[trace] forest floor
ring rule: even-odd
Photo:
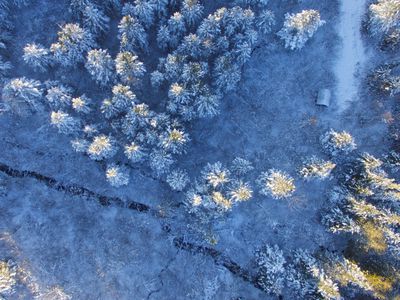
[[[47,125],[49,116],[37,114],[26,119],[2,114],[0,121],[1,162],[16,169],[35,171],[65,184],[79,185],[105,196],[137,201],[152,207],[156,213],[139,213],[123,207],[106,207],[80,196],[74,196],[52,188],[33,178],[18,178],[2,175],[1,180],[8,193],[0,197],[0,260],[11,258],[19,267],[19,286],[10,299],[26,299],[36,295],[41,299],[131,299],[181,299],[268,299],[266,295],[208,256],[180,250],[175,247],[173,239],[184,234],[191,220],[184,217],[184,207],[178,205],[184,195],[171,192],[165,183],[159,182],[142,170],[131,170],[131,185],[118,189],[112,188],[106,182],[101,165],[72,151],[69,141]],[[265,242],[276,244],[286,251],[298,248],[315,249],[322,247],[335,251],[342,250],[320,223],[320,211],[326,204],[326,195],[335,184],[333,180],[322,182],[305,182],[296,175],[305,158],[315,155],[326,159],[319,142],[320,136],[330,128],[349,131],[353,134],[360,150],[380,155],[387,147],[386,139],[387,124],[382,121],[383,108],[372,101],[355,101],[350,110],[346,108],[348,98],[339,95],[355,95],[358,79],[366,77],[362,69],[356,66],[365,59],[358,56],[363,50],[357,40],[355,47],[351,40],[352,36],[359,39],[357,25],[363,11],[340,13],[336,1],[326,0],[297,1],[289,0],[271,4],[271,9],[276,13],[278,24],[282,24],[284,13],[309,8],[320,10],[322,18],[327,22],[306,45],[303,50],[294,52],[285,50],[277,37],[272,36],[258,47],[245,67],[238,91],[225,96],[219,117],[193,122],[190,128],[192,143],[188,153],[181,158],[180,167],[188,169],[193,180],[206,163],[220,161],[227,164],[238,156],[251,160],[256,167],[251,178],[253,182],[262,171],[272,168],[284,170],[295,178],[297,189],[295,196],[288,200],[275,200],[257,193],[250,202],[240,204],[210,228],[208,234],[215,239],[215,245],[209,245],[234,260],[244,268],[251,270],[254,250]],[[22,12],[28,19],[20,18],[16,30],[15,51],[11,56],[18,76],[33,77],[20,59],[24,43],[37,39],[47,46],[55,37],[62,12],[66,10],[66,1],[41,0]],[[339,101],[327,109],[315,106],[316,93],[322,88],[337,90]],[[336,25],[341,17],[346,18],[342,26],[355,16],[351,24],[351,36],[344,37]],[[56,77],[62,75],[81,80],[73,87],[81,89],[90,86],[76,69],[72,74],[51,74]],[[164,229],[168,222],[172,225],[172,231]],[[344,38],[343,49],[339,42],[340,37]],[[347,62],[350,69],[343,69]]]

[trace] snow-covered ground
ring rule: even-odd
[[[338,83],[336,93],[337,104],[339,111],[343,111],[349,106],[350,102],[357,100],[359,81],[358,75],[362,69],[367,59],[367,54],[361,38],[361,28],[362,18],[365,13],[366,0],[341,0],[341,10],[340,12],[341,20],[338,27],[338,33],[342,40],[342,46],[340,50],[339,57],[335,71],[336,76]]]

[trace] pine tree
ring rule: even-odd
[[[57,111],[57,112],[53,111],[52,113],[51,111],[51,124],[57,128],[59,132],[59,133],[66,134],[70,134],[76,132],[79,128],[79,121],[73,117],[66,113],[61,111]]]
[[[206,183],[210,186],[214,188],[220,187],[230,182],[230,173],[228,169],[224,168],[220,162],[217,162],[213,164],[207,164],[207,165],[202,172],[202,176]]]
[[[171,155],[162,150],[153,150],[150,154],[149,159],[150,159],[149,163],[151,168],[155,173],[158,177],[168,172],[170,168],[174,162],[174,160]]]
[[[148,44],[148,37],[146,32],[143,26],[139,22],[136,18],[129,15],[125,15],[121,20],[118,26],[119,30],[119,35],[121,46],[122,51],[133,51],[137,49],[140,49],[147,52]]]
[[[286,14],[283,28],[278,32],[278,36],[279,36],[284,40],[286,48],[290,48],[292,50],[298,50],[304,47],[305,43],[314,35],[318,28],[325,24],[325,21],[321,20],[319,12],[315,10],[304,10],[299,13],[295,14]]]
[[[189,26],[192,26],[201,20],[203,14],[204,8],[201,4],[199,0],[183,0],[181,12],[182,14]]]
[[[253,191],[251,188],[249,183],[240,181],[235,181],[231,186],[229,191],[230,199],[233,202],[238,202],[247,201],[251,199],[253,195]]]
[[[27,79],[25,77],[13,79],[6,83],[3,89],[2,94],[2,99],[4,103],[6,109],[14,113],[19,114],[25,114],[29,112],[35,111],[39,108],[42,95],[41,83],[38,81]]]
[[[145,150],[137,143],[133,142],[124,146],[124,152],[126,156],[131,162],[136,163],[140,162],[141,161],[145,158],[146,154]]]
[[[183,130],[179,129],[172,127],[174,128],[168,128],[166,132],[162,134],[161,139],[161,144],[160,146],[168,152],[175,154],[181,154],[185,152],[185,147],[187,143],[189,140],[188,134],[186,134]]]
[[[164,50],[168,48],[170,44],[177,43],[172,39],[174,39],[173,35],[170,32],[167,26],[166,25],[162,25],[159,29],[157,35],[157,43],[159,47],[159,48],[164,49]]]
[[[48,103],[52,108],[57,109],[63,108],[70,105],[70,104],[72,100],[72,89],[63,85],[56,85],[51,87],[47,90],[46,99]]]
[[[94,137],[92,142],[89,146],[87,150],[87,153],[91,159],[96,160],[100,160],[107,159],[113,157],[116,153],[118,149],[117,144],[113,137],[111,136],[101,135],[99,135]]]
[[[169,47],[176,48],[185,34],[186,30],[186,28],[184,18],[182,14],[178,12],[175,12],[169,19],[167,23],[167,29],[170,35],[169,40]]]
[[[119,76],[122,81],[127,84],[134,84],[138,82],[139,78],[143,77],[146,71],[144,65],[138,58],[134,53],[125,51],[126,52],[120,52],[117,56],[115,61],[116,67],[116,72]]]
[[[86,30],[82,28],[77,24],[65,24],[58,33],[58,42],[51,45],[50,50],[54,55],[55,59],[63,66],[72,66],[79,62],[84,61],[85,53],[95,46],[95,42],[93,37],[91,33]]]
[[[91,108],[92,100],[85,95],[81,95],[83,96],[77,97],[72,99],[72,108],[78,113],[88,114],[91,110]]]
[[[155,8],[156,8],[154,3],[152,1],[148,0],[135,0],[134,3],[135,5],[133,9],[134,14],[145,28],[149,28],[153,23],[154,19]]]
[[[283,255],[283,253],[277,245],[271,246],[265,245],[256,252],[256,262],[259,269],[257,278],[257,282],[264,291],[276,295],[280,295],[284,287],[284,282],[286,275],[286,268],[285,270],[286,261]]]
[[[296,188],[294,183],[294,179],[285,173],[277,170],[272,169],[262,173],[258,180],[258,183],[261,189],[260,193],[267,196],[270,195],[277,199],[285,198],[289,197],[295,192]]]
[[[128,185],[129,181],[129,173],[127,169],[118,165],[114,164],[110,164],[107,168],[106,173],[106,178],[107,180],[112,186],[117,187]]]
[[[51,64],[51,57],[48,49],[44,48],[42,45],[33,43],[34,44],[27,44],[24,48],[23,61],[37,71],[45,71]]]
[[[98,49],[92,50],[88,52],[87,60],[85,66],[89,73],[96,82],[102,86],[106,86],[114,81],[114,62],[107,50]]]
[[[231,168],[232,172],[233,172],[238,175],[245,175],[253,170],[254,170],[254,168],[251,162],[245,159],[238,157],[236,157],[232,162],[232,166]]]
[[[92,34],[97,35],[99,34],[107,31],[109,27],[109,23],[110,19],[97,7],[95,5],[91,4],[86,6],[83,11],[83,20],[84,28],[91,32]]]
[[[271,32],[272,28],[276,23],[276,21],[274,13],[270,10],[263,10],[260,14],[260,15],[256,17],[256,25],[258,29],[261,33],[265,35]]]
[[[0,83],[9,72],[12,68],[12,66],[10,62],[4,61],[0,56]]]
[[[337,132],[331,129],[331,130],[321,137],[321,141],[322,145],[326,151],[334,156],[340,153],[347,154],[356,149],[356,145],[353,138],[347,131]]]
[[[86,153],[89,146],[89,142],[87,140],[83,139],[76,138],[76,139],[71,140],[71,145],[74,151],[75,151],[78,153]]]
[[[400,0],[378,0],[377,3],[374,3],[369,6],[370,22],[370,29],[373,34],[388,33],[391,29],[395,28],[399,28],[400,22]]]
[[[196,98],[195,104],[194,104],[196,109],[197,115],[202,118],[205,117],[212,117],[216,116],[219,112],[220,98],[220,96],[216,95],[200,95],[200,96]]]
[[[112,98],[112,102],[119,111],[122,111],[129,107],[132,107],[135,102],[136,98],[136,96],[131,90],[129,86],[119,84],[115,86],[114,86],[112,90],[113,97]]]
[[[189,178],[187,172],[183,170],[177,169],[173,171],[168,175],[166,180],[172,190],[179,191],[183,191],[187,185],[189,181]]]
[[[234,62],[232,57],[229,55],[224,55],[217,58],[214,64],[214,72],[213,76],[215,79],[215,85],[221,92],[225,93],[234,90],[239,82],[241,77],[241,73],[238,65]]]
[[[316,178],[324,179],[329,177],[331,172],[336,166],[335,164],[330,161],[326,161],[319,159],[315,157],[311,157],[310,159],[306,160],[303,167],[301,168],[300,173],[305,179]]]

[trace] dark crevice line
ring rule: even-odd
[[[128,201],[127,203],[118,197],[108,197],[95,192],[83,187],[75,185],[62,184],[55,179],[38,173],[33,171],[18,170],[0,162],[0,172],[15,178],[33,178],[43,183],[50,188],[75,196],[82,196],[88,199],[97,199],[98,203],[106,207],[111,205],[123,208],[127,208],[142,213],[152,213],[153,216],[158,216],[157,211],[145,204],[134,201]],[[258,282],[256,277],[251,275],[250,272],[245,269],[221,252],[213,248],[188,242],[181,237],[175,237],[173,241],[176,248],[182,250],[188,251],[194,254],[201,254],[212,258],[215,264],[223,266],[234,275],[251,284],[256,288],[263,291]],[[170,235],[170,226],[163,226],[163,230]]]
[[[12,168],[7,165],[0,163],[0,171],[12,177],[21,178],[33,178],[43,183],[47,186],[58,191],[64,192],[73,196],[82,196],[86,198],[93,198],[97,200],[102,206],[109,206],[113,205],[119,207],[128,208],[140,212],[148,212],[152,209],[148,205],[138,202],[130,200],[126,203],[121,199],[117,197],[108,197],[95,192],[83,187],[75,185],[64,184],[60,183],[55,179],[38,173],[33,171],[19,170]]]

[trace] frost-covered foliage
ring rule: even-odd
[[[139,78],[143,76],[146,71],[143,62],[139,61],[137,56],[133,53],[125,51],[126,52],[120,52],[117,56],[115,62],[116,68],[116,72],[123,83],[128,84],[133,84],[137,82]]]
[[[87,153],[91,159],[98,160],[108,159],[109,158],[115,155],[117,150],[118,150],[115,139],[111,136],[101,135],[93,137],[93,140],[89,146],[87,150]]]
[[[83,96],[77,97],[72,99],[72,107],[75,112],[80,113],[86,114],[90,112],[91,110],[91,108],[92,100],[85,95],[81,95]]]
[[[57,43],[53,43],[50,48],[50,51],[53,53],[55,60],[63,66],[74,66],[76,63],[84,61],[87,52],[96,45],[92,34],[88,30],[81,28],[78,24],[71,23],[64,25],[58,33],[58,39]]]
[[[23,77],[13,79],[6,83],[3,89],[2,94],[2,100],[4,104],[6,109],[14,113],[19,114],[25,114],[29,112],[35,111],[39,108],[42,95],[41,83],[39,81],[27,79]]]
[[[291,196],[295,192],[296,188],[294,183],[294,179],[285,173],[277,170],[271,169],[261,174],[257,181],[260,188],[260,193],[267,196],[271,196],[277,199],[286,198]]]
[[[55,109],[64,108],[70,105],[70,104],[72,100],[72,89],[69,87],[62,85],[55,83],[57,84],[51,84],[51,85],[47,90],[46,99],[49,106]]]
[[[167,182],[173,190],[178,191],[183,191],[189,182],[189,177],[186,171],[178,169],[173,171],[167,176]]]
[[[388,33],[391,29],[399,28],[400,22],[400,0],[379,0],[375,3],[372,3],[369,7],[370,29],[373,34]]]
[[[306,161],[303,166],[300,170],[300,175],[307,179],[315,178],[322,179],[328,178],[330,176],[331,172],[335,167],[336,166],[333,162],[320,159],[316,157],[311,157],[310,159],[306,160]]]
[[[119,30],[119,35],[121,47],[122,51],[130,51],[141,50],[146,51],[148,47],[148,37],[145,28],[140,24],[139,20],[134,17],[130,15],[125,15],[121,20],[118,26]]]
[[[285,267],[286,261],[283,255],[283,253],[277,245],[272,246],[264,245],[261,249],[257,250],[256,255],[256,261],[258,268],[257,281],[263,290],[269,293],[276,295],[280,295],[284,287],[285,280],[286,276],[286,269]]]
[[[278,32],[278,36],[285,41],[285,47],[293,50],[297,50],[303,48],[306,42],[314,35],[318,28],[325,24],[325,21],[321,20],[319,11],[314,10],[304,10],[296,14],[289,14],[289,13],[285,15],[285,21],[282,29]]]
[[[52,113],[51,111],[51,124],[57,128],[60,133],[67,134],[73,133],[77,131],[79,127],[79,121],[72,117],[68,114],[64,112],[60,111],[55,112],[54,110]]]
[[[106,174],[106,178],[107,180],[112,186],[117,187],[123,186],[128,184],[129,182],[129,174],[128,169],[125,168],[121,166],[119,166],[115,164],[112,164],[107,167]]]
[[[371,73],[368,77],[368,83],[372,90],[378,93],[381,93],[385,95],[396,96],[400,91],[400,82],[399,63],[395,61],[394,63],[386,64],[380,66]]]
[[[340,154],[347,154],[356,149],[356,145],[352,136],[347,131],[337,132],[332,129],[321,137],[321,142],[324,149],[329,153],[334,156]]]
[[[190,211],[204,219],[215,217],[231,209],[237,203],[248,201],[253,197],[253,191],[251,185],[245,181],[246,177],[242,174],[232,173],[219,162],[212,164],[207,164],[203,169],[201,173],[201,177],[196,180],[190,187],[186,195],[186,203],[188,206]]]
[[[31,43],[33,44],[28,44],[24,47],[24,51],[23,58],[24,62],[35,70],[44,72],[48,67],[51,64],[52,60],[50,53],[50,51],[39,44]]]
[[[11,260],[5,261],[1,260],[0,263],[0,296],[6,296],[10,295],[13,291],[17,282],[17,269],[15,263]]]
[[[231,170],[235,173],[239,175],[244,175],[254,170],[254,168],[251,162],[245,159],[238,157],[237,157],[233,160]]]
[[[150,165],[151,169],[155,172],[157,176],[160,176],[168,172],[174,162],[174,160],[171,154],[163,150],[155,150],[150,153],[149,157]]]
[[[263,10],[260,14],[256,19],[256,22],[258,30],[264,35],[270,33],[273,27],[276,23],[276,21],[274,13],[270,10]]]
[[[96,35],[100,33],[102,33],[108,30],[109,26],[109,22],[110,20],[99,8],[92,4],[88,4],[90,5],[86,5],[82,12],[83,16],[83,20],[84,28],[91,32],[92,34]]]

